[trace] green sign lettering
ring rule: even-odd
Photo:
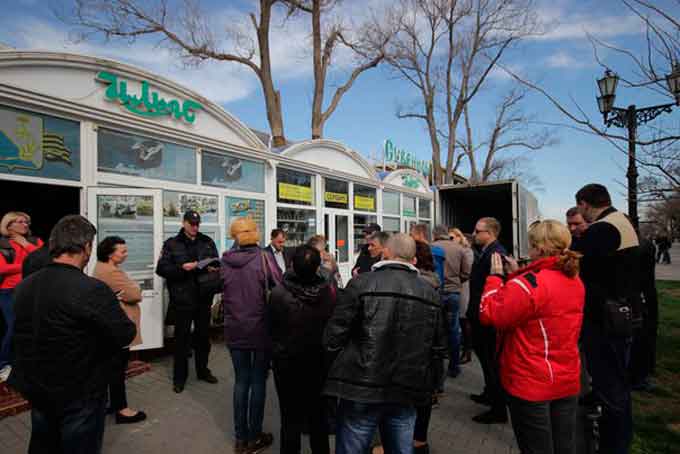
[[[386,139],[384,149],[385,161],[389,162],[393,162],[416,170],[427,177],[430,173],[431,163],[430,161],[420,160],[416,159],[415,155],[405,150],[396,148],[390,139]]]
[[[150,92],[149,83],[145,80],[141,82],[142,92],[140,96],[136,96],[128,93],[126,80],[119,80],[117,75],[104,71],[102,71],[97,74],[96,80],[109,85],[105,92],[105,97],[110,101],[117,101],[129,111],[135,114],[146,117],[156,117],[173,115],[175,119],[183,119],[192,125],[196,117],[195,111],[204,108],[201,104],[192,100],[184,100],[181,104],[179,100],[166,100],[160,97],[159,92]]]

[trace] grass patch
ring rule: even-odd
[[[657,281],[657,288],[659,293],[660,317],[657,344],[657,363],[654,381],[656,388],[650,393],[633,392],[633,405],[635,432],[631,454],[680,454],[680,282]]]

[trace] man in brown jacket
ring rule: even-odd
[[[460,327],[459,314],[460,294],[463,283],[469,279],[472,266],[472,262],[462,246],[450,239],[447,226],[439,225],[433,229],[434,241],[431,246],[441,248],[445,253],[444,270],[444,283],[441,291],[443,304],[447,309],[450,322],[449,344],[450,352],[450,359],[448,369],[448,375],[454,378],[458,376],[460,372],[459,362],[460,358]]]

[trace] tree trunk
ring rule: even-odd
[[[260,79],[266,104],[267,116],[271,131],[273,142],[273,146],[277,147],[284,146],[286,142],[284,131],[280,92],[275,89],[272,77],[269,38],[269,32],[271,16],[271,11],[273,2],[270,0],[260,0],[260,20],[257,28],[257,32],[261,64]]]
[[[322,114],[325,83],[325,62],[322,56],[321,27],[320,21],[321,11],[321,0],[313,0],[312,11],[313,58],[314,78],[314,90],[311,122],[312,134],[312,139],[320,139],[323,135],[323,112]]]

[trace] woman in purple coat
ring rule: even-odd
[[[235,375],[234,395],[235,453],[257,452],[273,443],[273,435],[262,431],[266,393],[266,385],[271,353],[271,339],[268,333],[266,298],[267,291],[275,285],[271,263],[258,245],[259,235],[256,223],[250,218],[237,218],[230,227],[231,236],[238,242],[238,248],[225,252],[222,258],[224,278],[224,292],[223,296],[225,340],[231,356]]]

